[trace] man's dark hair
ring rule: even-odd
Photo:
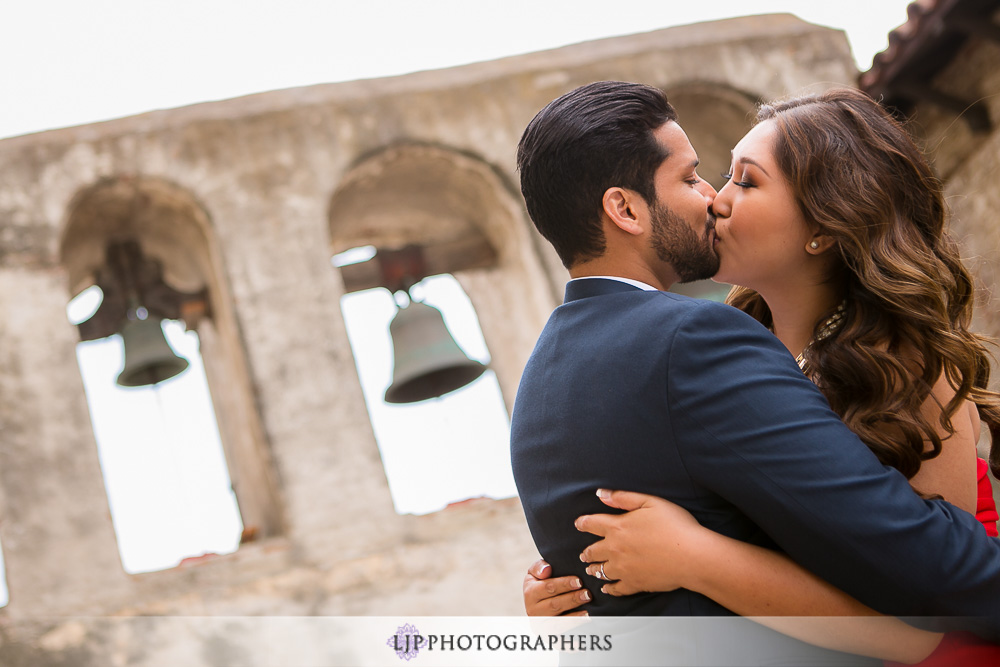
[[[580,260],[598,257],[605,251],[605,240],[601,224],[602,198],[607,189],[615,186],[634,190],[648,202],[655,202],[654,173],[668,156],[652,134],[667,122],[676,120],[676,113],[661,90],[642,84],[613,81],[603,81],[582,86],[552,101],[537,114],[524,131],[517,149],[517,167],[520,173],[521,189],[529,214],[537,229],[553,246],[567,269]]]

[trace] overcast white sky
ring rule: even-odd
[[[874,53],[884,48],[888,31],[905,21],[907,0],[838,0],[834,2],[791,0],[705,0],[689,2],[658,0],[171,0],[7,0],[0,9],[0,138],[281,88],[390,75],[480,61],[594,39],[747,14],[791,12],[808,21],[845,29],[861,69],[867,69]]]

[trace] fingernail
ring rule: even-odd
[[[570,584],[573,589],[578,589],[582,587],[582,584],[579,578],[574,578],[571,582]]]
[[[608,594],[607,590],[607,585],[605,585],[601,587],[601,592],[607,594]]]
[[[610,498],[611,492],[605,489],[599,489],[596,491],[596,495],[603,500]]]
[[[583,590],[580,595],[580,599],[585,602],[587,602],[591,600],[591,595],[589,591],[587,590]]]
[[[587,563],[590,561],[588,561],[583,553],[582,554],[581,552],[580,557],[581,562]]]
[[[540,568],[540,573],[543,574],[547,571],[551,569],[551,565],[547,563]]]

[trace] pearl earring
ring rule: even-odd
[[[819,247],[819,243],[814,240],[809,243],[810,248],[814,249],[818,249]]]

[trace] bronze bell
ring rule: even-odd
[[[419,302],[411,302],[408,307],[398,310],[389,326],[394,355],[393,377],[384,397],[386,403],[411,403],[440,396],[469,384],[482,375],[487,367],[481,363],[471,359],[462,351],[449,332],[440,311],[432,306]]]
[[[189,362],[175,353],[165,338],[161,325],[162,319],[150,317],[146,319],[129,319],[122,325],[120,333],[124,343],[124,366],[117,378],[117,385],[124,387],[138,387],[152,385],[178,375],[189,366]]]

